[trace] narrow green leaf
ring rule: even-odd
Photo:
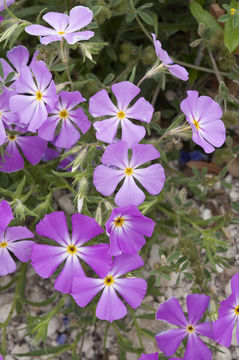
[[[61,345],[54,347],[49,347],[42,350],[35,350],[25,353],[18,354],[20,353],[12,354],[19,357],[29,357],[45,355],[53,354],[58,352],[61,351],[65,350],[66,351],[72,348],[72,345],[66,344],[62,345]]]
[[[152,16],[147,13],[142,11],[138,11],[138,15],[140,16],[143,21],[149,25],[153,26],[154,24],[154,22]]]
[[[218,32],[222,32],[222,28],[221,27],[216,20],[207,10],[203,9],[201,5],[196,1],[193,1],[190,5],[190,10],[192,14],[199,24],[202,23],[208,28],[212,31],[212,33]]]
[[[232,52],[238,47],[239,43],[239,27],[234,28],[233,26],[232,19],[231,19],[225,24],[224,31],[224,42],[230,53]]]

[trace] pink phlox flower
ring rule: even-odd
[[[0,202],[0,276],[6,275],[12,273],[16,270],[16,264],[9,252],[11,252],[22,262],[27,262],[30,260],[32,245],[33,247],[34,242],[25,239],[33,238],[34,234],[25,227],[21,226],[16,226],[8,227],[9,223],[14,219],[10,205],[7,201],[4,200]]]
[[[46,65],[43,61],[36,61],[31,64],[31,68],[26,66],[21,67],[21,75],[15,83],[15,90],[17,94],[10,98],[10,108],[17,113],[21,127],[26,125],[29,131],[34,132],[47,120],[48,114],[46,106],[47,104],[50,110],[54,107],[57,100],[56,89],[52,76]]]
[[[112,266],[108,274],[99,279],[86,277],[85,278],[74,276],[73,283],[72,295],[76,302],[81,307],[85,307],[99,292],[103,290],[99,301],[96,308],[96,315],[99,319],[113,322],[113,321],[124,317],[127,313],[127,308],[117,295],[117,291],[132,308],[137,308],[141,303],[145,295],[147,288],[147,282],[143,279],[132,277],[128,277],[122,278],[121,276],[142,266],[144,263],[141,257],[137,254],[132,255],[121,255],[114,258]]]
[[[110,116],[106,120],[96,121],[93,125],[96,130],[96,138],[101,141],[108,143],[112,143],[116,136],[119,125],[121,126],[122,132],[121,140],[126,142],[129,148],[140,142],[145,135],[146,132],[144,127],[132,123],[129,119],[132,119],[148,123],[150,122],[154,111],[154,109],[152,105],[142,97],[141,97],[135,102],[133,106],[129,107],[129,105],[134,98],[139,94],[140,88],[128,81],[124,81],[113,85],[112,86],[112,91],[117,100],[117,106],[113,104],[105,90],[101,90],[89,99],[89,111],[93,117],[101,117]]]
[[[45,151],[47,146],[47,142],[37,136],[29,135],[26,129],[21,128],[17,126],[13,127],[8,125],[6,137],[4,144],[4,159],[0,158],[0,172],[5,172],[9,173],[13,172],[18,171],[24,168],[24,159],[22,155],[19,150],[20,149],[26,159],[33,165],[35,165],[39,163]]]
[[[143,216],[136,206],[127,206],[125,207],[117,208],[113,209],[111,214],[105,225],[107,231],[110,237],[110,246],[109,253],[113,256],[117,256],[124,253],[129,254],[137,253],[142,247],[145,243],[145,239],[144,236],[151,237],[154,229],[155,223],[153,220],[147,217]]]
[[[118,184],[123,180],[123,184],[115,196],[115,203],[119,206],[139,205],[145,200],[145,194],[138,186],[135,181],[136,180],[152,195],[158,195],[164,186],[165,178],[164,168],[159,164],[154,164],[144,168],[139,168],[142,164],[160,157],[160,153],[150,144],[137,144],[132,147],[132,156],[130,161],[128,155],[128,148],[126,143],[122,141],[119,142],[111,144],[107,147],[101,159],[103,164],[96,167],[93,176],[93,183],[97,190],[105,196],[110,196],[115,190]]]
[[[87,7],[81,6],[77,6],[72,8],[68,16],[67,14],[54,12],[50,12],[44,15],[43,18],[48,24],[52,26],[52,29],[41,25],[31,25],[26,27],[25,31],[31,35],[40,36],[40,42],[45,45],[55,41],[62,41],[64,38],[69,44],[73,44],[78,41],[87,40],[94,36],[94,32],[90,31],[77,31],[79,30],[87,25],[91,22],[93,17],[93,12]]]
[[[69,92],[62,91],[57,97],[57,101],[53,109],[51,110],[49,115],[46,121],[42,124],[38,130],[38,135],[44,139],[49,141],[53,139],[59,122],[61,127],[59,132],[56,136],[54,140],[55,146],[68,149],[74,145],[80,138],[80,134],[76,127],[80,129],[84,135],[89,130],[91,123],[88,119],[82,108],[78,107],[77,109],[78,104],[85,101],[80,92],[79,91]]]
[[[176,77],[184,81],[188,80],[188,73],[185,68],[179,65],[175,64],[173,64],[173,60],[169,57],[168,53],[164,50],[162,48],[161,44],[159,40],[156,40],[156,35],[152,33],[153,40],[156,54],[158,58],[162,61],[163,65],[168,69],[168,71]]]
[[[99,225],[93,218],[80,214],[74,214],[72,217],[72,235],[70,236],[68,231],[65,214],[62,212],[54,212],[45,216],[38,224],[35,231],[40,235],[53,240],[52,245],[35,244],[32,251],[31,263],[37,273],[44,278],[49,278],[61,263],[65,262],[64,266],[55,281],[55,289],[64,293],[70,293],[72,289],[72,284],[73,276],[85,277],[85,273],[79,260],[80,258],[85,262],[100,276],[105,276],[108,272],[112,262],[112,258],[107,254],[109,245],[101,243],[96,245],[88,246],[82,246],[87,242],[99,234],[103,233],[103,229]],[[56,242],[58,246],[53,246]]]
[[[215,338],[215,341],[224,346],[229,347],[232,341],[232,335],[234,327],[236,326],[236,338],[239,345],[239,272],[232,277],[231,282],[231,286],[232,294],[225,300],[220,303],[219,314],[219,318],[213,324],[213,330]]]
[[[189,123],[192,129],[193,134],[192,139],[195,143],[203,148],[206,153],[210,153],[215,150],[214,146],[218,147],[222,146],[225,141],[226,137],[226,130],[224,124],[220,119],[223,113],[219,104],[207,96],[199,96],[197,91],[187,91],[187,98],[182,101],[180,105],[182,112],[186,115],[186,119]]]
[[[205,336],[214,339],[214,336],[211,327],[210,322],[200,323],[199,322],[206,310],[208,306],[210,298],[209,296],[198,294],[187,295],[188,320],[185,316],[177,299],[173,297],[160,305],[156,313],[156,319],[164,321],[178,326],[180,328],[167,330],[159,333],[155,336],[159,349],[167,356],[172,356],[177,350],[181,342],[187,337],[187,345],[183,360],[190,360],[194,359],[201,360],[212,360],[212,353],[200,338],[199,335]]]

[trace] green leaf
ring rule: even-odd
[[[103,81],[104,84],[107,85],[109,84],[114,80],[115,74],[111,73],[109,73],[105,78]]]
[[[129,79],[130,80],[128,81],[133,83],[135,78],[136,72],[136,66],[134,66]]]
[[[234,28],[233,26],[232,19],[231,19],[225,24],[224,31],[224,42],[226,46],[230,52],[231,53],[238,47],[239,43],[239,27]]]
[[[5,83],[7,83],[11,81],[14,77],[16,75],[15,72],[10,72],[7,76],[5,80]]]
[[[153,26],[154,24],[154,22],[152,16],[145,12],[138,11],[138,15],[140,16],[143,21],[149,25]]]
[[[199,24],[202,23],[208,28],[212,31],[212,33],[218,32],[222,32],[222,28],[221,27],[215,19],[207,10],[203,9],[201,5],[196,1],[193,1],[190,5],[190,10],[192,14]]]
[[[25,353],[18,353],[14,354],[15,356],[22,357],[31,357],[45,355],[54,354],[64,350],[66,351],[72,348],[72,345],[66,344],[62,345],[61,345],[54,347],[49,347],[42,350],[35,350]]]
[[[4,78],[4,74],[2,64],[0,61],[0,76],[3,80]]]

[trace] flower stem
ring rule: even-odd
[[[142,338],[140,332],[140,328],[139,326],[133,310],[131,307],[128,307],[130,313],[132,318],[133,322],[134,323],[138,338],[139,342],[141,348],[144,349],[144,344],[143,346]]]
[[[152,37],[151,37],[141,21],[138,15],[137,14],[137,10],[135,8],[133,0],[130,0],[130,3],[133,10],[135,14],[136,21],[137,21],[140,27],[145,34],[152,43],[153,41]]]
[[[19,18],[12,13],[9,9],[6,3],[6,0],[4,0],[4,7],[6,11],[7,11],[10,16],[11,17],[19,21]]]
[[[68,57],[67,50],[64,46],[64,41],[60,41],[60,45],[61,55],[62,60],[65,66],[65,69],[67,77],[71,84],[72,84],[72,80],[69,69],[68,62]]]

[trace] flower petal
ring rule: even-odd
[[[79,259],[76,255],[72,255],[70,254],[66,260],[66,262],[63,268],[63,269],[58,276],[55,281],[54,288],[59,291],[63,293],[71,293],[72,291],[73,277],[77,275],[80,276],[85,277],[85,274],[83,269],[80,263]]]
[[[17,240],[24,239],[34,238],[34,234],[25,227],[21,226],[11,226],[13,227],[9,227],[6,229],[5,238],[6,242],[13,242]],[[1,214],[1,226],[3,217]],[[1,208],[0,210],[0,215],[1,213]],[[1,206],[1,202],[0,204]]]
[[[43,16],[43,20],[44,20],[54,28],[57,32],[64,31],[66,28],[69,22],[69,16],[66,14],[55,12],[49,12]]]
[[[20,73],[20,70],[22,66],[26,66],[29,60],[29,53],[26,47],[20,45],[15,47],[14,48],[7,52],[7,56],[10,61],[14,66],[18,73]]]
[[[12,273],[16,270],[16,265],[14,261],[8,251],[7,248],[0,248],[0,265],[1,263],[0,270],[0,276],[3,276]]]
[[[132,156],[130,162],[130,166],[133,167],[137,167],[149,161],[155,160],[156,159],[160,157],[160,154],[153,145],[149,144],[137,144],[132,147]]]
[[[105,196],[108,196],[112,194],[115,190],[115,189],[119,182],[123,179],[123,175],[121,170],[118,170],[107,167],[103,165],[98,165],[95,169],[93,176],[93,183],[97,190],[99,192]]]
[[[185,329],[169,329],[171,330],[165,331],[160,333],[155,336],[156,341],[159,348],[166,356],[170,356],[174,354],[177,350],[179,346],[182,341],[187,335],[187,333]]]
[[[79,127],[83,134],[84,134],[88,131],[91,126],[91,123],[88,119],[88,118],[83,110],[84,109],[79,108],[75,110],[70,112],[70,120],[72,121]]]
[[[48,141],[53,140],[56,128],[60,120],[58,116],[53,115],[53,116],[48,117],[46,121],[39,127],[38,132],[38,136]]]
[[[90,31],[82,31],[80,32],[76,32],[69,34],[68,33],[64,34],[63,33],[63,38],[70,44],[75,44],[77,41],[88,40],[92,37],[94,36],[94,32]]]
[[[102,163],[106,165],[113,165],[121,169],[126,169],[124,168],[128,166],[128,151],[127,144],[124,142],[120,141],[107,146],[107,147],[101,159]]]
[[[30,163],[34,165],[39,163],[42,157],[46,150],[47,146],[47,142],[44,140],[36,136],[28,136],[22,137],[24,136],[18,136],[17,141],[17,143],[22,151],[24,155]]]
[[[137,254],[127,255],[125,253],[114,258],[112,267],[110,271],[111,276],[116,276],[117,278],[124,274],[125,274],[141,267],[145,264],[141,256]]]
[[[129,305],[133,308],[137,308],[141,303],[146,293],[147,289],[147,283],[144,279],[136,278],[123,278],[119,279],[116,279],[114,283],[114,287],[120,294]]]
[[[108,94],[107,94],[106,90],[103,89],[98,92],[90,98],[89,103],[89,110],[90,114],[94,117],[99,117],[109,115],[114,116],[117,114],[118,110],[115,105],[114,105],[110,99]]]
[[[146,168],[138,169],[134,170],[133,176],[137,179],[146,190],[152,195],[156,195],[160,193],[164,185],[165,181],[165,173],[163,167],[159,164],[154,164]]]
[[[35,100],[34,96],[20,95],[15,95],[10,98],[10,107],[11,111],[15,111],[18,115],[19,119],[22,124],[27,125],[31,122],[34,117],[37,110],[37,104]]]
[[[231,279],[231,286],[232,292],[236,298],[239,304],[239,273],[237,273],[233,275]]]
[[[62,41],[62,35],[59,35],[55,34],[57,35],[45,36],[40,38],[40,42],[45,45],[47,45],[52,42],[58,41]]]
[[[80,138],[80,134],[72,124],[70,121],[71,120],[63,120],[62,123],[60,132],[56,139],[55,144],[55,146],[68,149],[72,147],[79,139]]]
[[[36,231],[39,235],[52,239],[58,243],[63,246],[67,245],[71,242],[67,226],[66,218],[64,212],[60,211],[57,211],[47,215],[38,223],[36,227]]]
[[[159,320],[165,321],[172,324],[176,325],[180,327],[186,327],[188,322],[177,299],[175,297],[171,297],[171,298],[164,302],[164,303],[160,304],[156,313],[156,319]]]
[[[23,241],[12,242],[8,244],[8,249],[12,252],[13,252],[16,257],[22,262],[28,262],[31,258],[31,256],[32,248],[35,243],[32,241],[25,240],[27,241],[21,240]]]
[[[24,161],[16,145],[15,141],[10,141],[12,142],[9,142],[6,148],[4,156],[4,161],[0,157],[0,171],[9,173],[14,172],[20,170],[24,168]]]
[[[114,289],[110,286],[106,286],[104,289],[96,308],[96,315],[99,319],[104,320],[106,320],[112,322],[115,320],[123,318],[127,313],[127,309],[123,303],[118,297]]]
[[[56,35],[56,31],[47,27],[41,25],[37,25],[33,24],[35,25],[30,25],[25,28],[25,30],[28,34],[38,36],[43,36]]]
[[[211,323],[210,322],[206,322],[206,323],[197,324],[195,327],[195,329],[200,335],[210,337],[208,338],[214,339],[214,335],[212,329]]]
[[[121,187],[117,193],[114,200],[117,205],[120,206],[124,206],[133,205],[137,206],[144,202],[144,198],[145,200],[145,195],[141,189],[137,186],[131,174],[130,176],[126,176],[122,186]]]
[[[201,360],[211,360],[212,358],[212,354],[210,350],[208,348],[196,334],[189,334],[187,343],[186,350],[184,356],[184,360],[190,360],[194,359]]]
[[[210,153],[214,151],[216,149],[213,146],[206,141],[204,140],[199,131],[195,132],[194,130],[193,133],[192,139],[195,143],[203,148],[206,153]]]
[[[76,214],[72,215],[72,243],[79,245],[82,245],[98,235],[104,232],[100,225],[95,221],[95,219],[85,215],[79,214]]]
[[[210,298],[210,297],[203,294],[190,294],[192,295],[188,295],[186,301],[187,301],[188,315],[189,324],[196,325],[202,317],[206,310],[209,304]]]
[[[139,94],[140,90],[140,88],[128,81],[121,81],[123,82],[115,83],[112,87],[112,91],[116,97],[118,103],[118,107],[119,111],[125,111],[128,106],[133,99]]]
[[[89,24],[92,20],[93,16],[93,12],[87,7],[83,6],[77,6],[73,8],[72,8],[69,14],[69,25],[67,28],[67,32],[73,32],[84,27]]]
[[[183,67],[179,65],[175,64],[176,65],[172,65],[168,66],[168,68],[169,72],[173,74],[176,77],[184,81],[187,81],[189,77],[189,75],[186,69]]]
[[[126,110],[126,117],[134,119],[148,123],[150,122],[154,111],[154,109],[152,105],[142,97],[138,99],[133,106]]]
[[[221,317],[212,324],[213,328],[214,337],[215,341],[222,345],[223,346],[227,347],[231,346],[233,329],[236,321],[235,316],[232,315],[234,314],[229,314],[229,315]]]
[[[1,217],[0,226],[0,230],[4,232],[9,223],[14,219],[12,211],[10,206],[8,202],[4,200],[3,200],[1,201],[0,202],[0,219]]]
[[[31,64],[31,69],[33,73],[35,78],[38,85],[38,90],[42,91],[43,93],[51,81],[52,77],[52,76],[46,65],[43,61],[36,61]]]
[[[96,138],[101,141],[108,143],[112,143],[116,136],[118,127],[119,125],[120,119],[116,118],[118,117],[114,117],[112,118],[100,121],[97,121],[93,123],[93,127],[95,128],[96,132]]]
[[[31,260],[31,264],[35,270],[41,277],[45,278],[49,278],[55,271],[58,266],[64,261],[67,256],[67,253],[65,248],[57,246],[53,246],[38,244],[34,244],[32,248]]]
[[[200,127],[199,131],[202,137],[207,141],[214,146],[218,147],[222,146],[226,139],[226,130],[224,124],[220,119],[216,121],[209,122],[205,123],[201,123],[200,121]]]
[[[134,145],[139,143],[143,138],[145,136],[146,132],[145,128],[142,126],[136,125],[134,124],[126,118],[125,118],[121,121],[122,133],[122,141],[124,141],[126,142],[128,147],[130,148]]]
[[[103,281],[101,279],[97,279],[86,277],[84,277],[74,276],[73,280],[72,291],[71,295],[72,295],[76,303],[81,307],[85,307],[104,287]]]
[[[106,276],[109,272],[110,268],[112,264],[112,259],[110,255],[108,254],[109,246],[108,244],[99,244],[88,247],[80,247],[79,251],[78,253],[80,258],[86,262],[97,274],[99,276],[102,278]]]

